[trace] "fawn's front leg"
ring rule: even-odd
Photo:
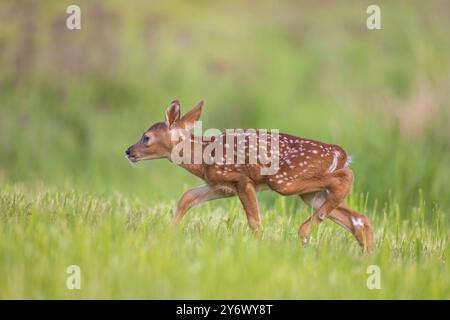
[[[172,224],[173,226],[177,224],[184,216],[189,209],[195,206],[208,201],[216,199],[223,198],[231,196],[231,195],[222,192],[206,184],[195,188],[190,189],[183,194],[178,203],[177,210],[174,218]]]
[[[257,234],[259,234],[261,222],[260,213],[256,195],[256,191],[253,182],[247,179],[243,179],[237,183],[237,194],[244,208],[250,228]]]

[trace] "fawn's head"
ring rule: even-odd
[[[199,119],[202,111],[203,101],[201,101],[191,110],[181,117],[180,108],[180,103],[178,100],[174,100],[168,107],[165,113],[165,121],[155,123],[145,132],[139,140],[125,151],[126,156],[130,161],[135,162],[142,160],[156,159],[161,158],[170,158],[170,154],[173,147],[183,138]]]

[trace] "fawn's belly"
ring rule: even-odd
[[[216,190],[217,190],[227,195],[236,195],[237,193],[236,188],[231,184],[217,184],[218,185],[215,185]],[[267,184],[261,183],[262,184],[257,184],[255,187],[255,191],[258,192],[268,190],[270,190],[270,188]]]

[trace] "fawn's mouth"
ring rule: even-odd
[[[144,160],[149,160],[161,158],[156,156],[151,155],[153,156],[138,157],[130,155],[127,155],[125,156],[130,163],[135,163]]]
[[[139,159],[133,156],[127,155],[124,157],[131,163],[135,163],[139,161]]]

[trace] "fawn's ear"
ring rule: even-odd
[[[178,120],[180,119],[180,102],[177,100],[173,100],[166,110],[165,115],[165,121],[168,129],[170,129],[173,124]]]
[[[180,122],[180,124],[183,128],[188,130],[194,127],[195,122],[199,120],[201,115],[203,103],[202,99],[194,108],[185,114],[181,118],[179,122]]]

